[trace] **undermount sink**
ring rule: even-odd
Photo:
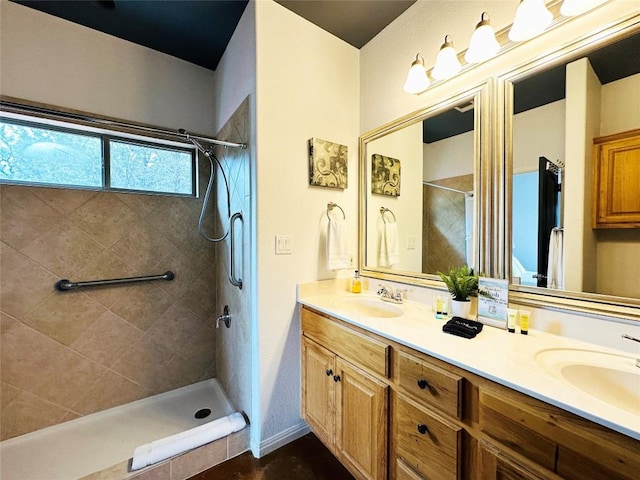
[[[634,357],[579,349],[549,349],[539,352],[536,356],[536,361],[550,373],[588,394],[606,403],[640,416],[640,368],[636,367],[636,361]]]
[[[334,304],[337,308],[350,313],[367,317],[388,318],[394,318],[403,315],[403,310],[399,307],[390,303],[386,303],[377,298],[348,297],[337,299]]]

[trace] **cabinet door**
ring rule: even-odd
[[[334,403],[336,382],[333,377],[337,375],[335,368],[335,357],[333,353],[303,336],[302,350],[302,407],[303,417],[309,424],[318,438],[332,450],[334,446],[335,407]]]
[[[349,470],[358,478],[376,480],[387,479],[387,432],[388,386],[342,359],[336,358],[336,367],[339,377],[338,387],[336,391],[336,449],[338,457]]]

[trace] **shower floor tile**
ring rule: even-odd
[[[188,480],[283,480],[287,479],[306,480],[353,480],[353,476],[346,470],[323,444],[312,434],[307,434],[299,439],[259,459],[254,458],[250,452],[244,453],[217,466],[200,473]]]

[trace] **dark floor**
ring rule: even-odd
[[[313,434],[307,434],[299,439],[259,459],[255,459],[249,451],[226,462],[203,472],[191,478],[190,480],[354,480],[351,475]]]

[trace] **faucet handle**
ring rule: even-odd
[[[407,289],[396,289],[395,294],[396,295],[394,295],[396,299],[402,299],[404,294],[407,292]]]

